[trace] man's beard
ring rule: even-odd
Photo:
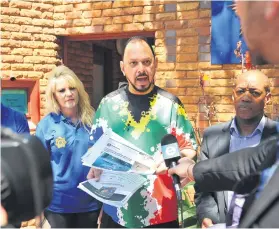
[[[136,87],[136,85],[131,82],[128,78],[127,76],[126,78],[129,83],[130,84],[131,84],[135,91],[142,93],[142,92],[146,92],[150,89],[153,84],[154,86],[154,79],[150,82],[149,83],[148,87],[144,88],[140,88],[140,89]],[[145,74],[141,74],[138,76],[136,77],[144,76],[148,77],[148,81],[149,79],[149,77]]]
[[[130,83],[134,89],[135,91],[140,92],[145,92],[149,90],[154,83],[154,79],[153,81],[149,83],[148,87],[140,89],[135,86],[137,85],[133,84],[127,77],[127,79]]]

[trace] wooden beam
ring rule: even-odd
[[[64,37],[67,38],[67,41],[80,41],[99,40],[109,40],[116,39],[129,38],[135,36],[136,36],[155,37],[155,31],[140,31],[136,32],[130,32],[112,33],[105,33],[95,34],[91,34],[77,35]]]

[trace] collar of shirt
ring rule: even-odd
[[[240,135],[239,131],[236,125],[235,119],[235,117],[232,121],[230,128],[230,134],[236,136],[240,138],[243,137],[249,138],[255,136],[257,134],[262,133],[266,122],[266,118],[267,117],[263,116],[257,127],[255,129],[250,135],[246,136],[244,136]]]
[[[51,113],[52,116],[56,124],[57,123],[58,123],[67,119],[66,118],[61,112],[59,114],[55,113]]]
[[[56,124],[57,123],[58,123],[62,121],[67,123],[75,127],[78,127],[80,124],[81,123],[80,120],[75,124],[72,122],[70,118],[66,117],[60,112],[59,114],[53,113],[51,113],[52,116]]]

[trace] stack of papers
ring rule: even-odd
[[[88,151],[82,158],[83,165],[96,168],[116,171],[125,172],[130,172],[142,174],[154,174],[156,167],[155,159],[151,156],[147,154],[137,147],[115,133],[110,130],[102,134],[102,135],[98,140]]]
[[[120,207],[124,205],[128,200],[146,181],[146,176],[141,175],[149,175],[155,173],[156,165],[154,158],[112,131],[109,130],[104,133],[101,136],[97,141],[87,152],[82,158],[83,165],[96,168],[103,170],[99,181],[93,179],[80,183],[78,187],[96,199],[102,202],[113,206]]]
[[[146,182],[146,178],[137,174],[125,173],[120,174],[116,172],[108,171],[104,170],[102,174],[99,181],[97,182],[93,179],[80,183],[78,187],[96,199],[104,203],[117,207],[122,207],[135,192],[137,190]]]

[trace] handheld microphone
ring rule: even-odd
[[[161,141],[161,148],[165,162],[166,166],[171,168],[176,166],[179,159],[181,158],[177,140],[176,137],[171,134],[168,134],[164,136]],[[176,192],[177,199],[181,201],[182,200],[182,196],[180,186],[180,179],[178,175],[174,174],[175,175],[172,175],[174,187]]]

